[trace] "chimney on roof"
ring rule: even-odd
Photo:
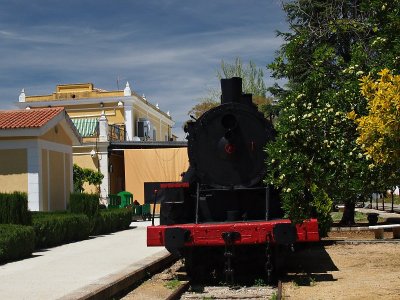
[[[126,86],[124,90],[124,96],[131,96],[132,94],[129,83],[128,81],[126,84]]]
[[[25,102],[26,97],[25,94],[24,87],[21,91],[21,92],[19,96],[19,102]]]

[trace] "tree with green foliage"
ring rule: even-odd
[[[216,101],[210,98],[204,98],[193,107],[192,107],[188,113],[188,114],[196,119],[197,119],[205,112],[219,105],[219,102]]]
[[[104,175],[97,171],[90,169],[86,168],[82,168],[76,164],[74,164],[73,167],[73,178],[74,192],[80,193],[84,190],[83,186],[85,182],[94,185],[98,187],[102,182],[103,177],[104,179]]]
[[[244,93],[251,93],[253,96],[253,102],[259,107],[261,111],[270,104],[272,103],[272,99],[266,96],[267,89],[264,82],[264,74],[261,68],[258,68],[250,59],[249,64],[243,64],[240,58],[236,58],[234,64],[226,63],[223,59],[221,62],[220,70],[217,70],[217,77],[219,81],[223,78],[242,77],[242,89]],[[200,100],[201,101],[191,108],[188,114],[196,118],[200,117],[204,112],[220,104],[220,97],[221,93],[220,89],[210,89],[208,95]]]
[[[286,33],[278,32],[284,41],[274,61],[269,66],[275,79],[287,79],[286,86],[275,85],[268,90],[279,100],[279,117],[276,127],[278,134],[276,140],[267,147],[268,160],[267,165],[269,170],[266,181],[281,188],[282,192],[283,206],[288,216],[297,222],[316,214],[321,219],[328,220],[326,207],[331,205],[329,198],[336,202],[346,203],[342,223],[354,223],[354,203],[363,197],[367,197],[376,187],[379,173],[372,172],[369,166],[371,162],[364,156],[361,147],[355,142],[358,136],[355,123],[348,118],[348,112],[354,111],[358,114],[366,114],[366,100],[359,92],[359,80],[363,74],[376,71],[384,66],[393,69],[399,69],[400,35],[399,1],[362,0],[295,0],[284,1],[283,8],[286,13],[290,31]],[[325,193],[329,197],[315,197],[311,191],[316,188]]]
[[[243,65],[243,64],[240,58],[236,58],[234,64],[226,63],[223,59],[221,62],[221,70],[217,71],[217,77],[219,80],[224,78],[241,77],[242,79],[242,89],[245,93],[249,93],[257,97],[261,97],[266,98],[267,89],[264,82],[264,73],[261,68],[257,68],[256,64],[250,60],[248,65]]]

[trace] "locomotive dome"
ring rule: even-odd
[[[230,79],[221,79],[221,85],[222,93],[220,105],[206,112],[195,122],[189,123],[188,130],[188,152],[190,164],[201,184],[206,184],[214,187],[229,188],[251,187],[261,182],[265,174],[265,154],[263,150],[266,144],[273,136],[273,129],[271,123],[265,119],[263,115],[252,102],[251,94],[242,94],[242,78],[235,77]]]

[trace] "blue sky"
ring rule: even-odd
[[[265,71],[265,81],[268,86],[273,82],[265,66],[273,60],[275,51],[280,47],[282,40],[276,37],[275,30],[286,30],[285,17],[281,9],[280,0],[97,0],[37,0],[33,1],[17,0],[0,0],[0,109],[13,109],[23,87],[28,96],[53,93],[57,84],[92,82],[96,87],[111,90],[122,89],[126,81],[130,82],[131,88],[140,95],[145,94],[147,99],[154,104],[158,103],[162,110],[169,111],[176,122],[173,132],[183,139],[182,125],[188,118],[187,113],[209,89],[220,86],[215,74],[222,60],[232,63],[237,56],[245,62],[252,60]]]

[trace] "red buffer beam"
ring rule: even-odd
[[[152,226],[147,227],[147,246],[165,246],[165,230],[169,228],[179,228],[188,231],[188,238],[184,245],[185,247],[200,246],[221,246],[226,245],[222,236],[223,232],[237,232],[241,235],[234,241],[235,245],[263,244],[268,241],[274,243],[275,239],[273,229],[277,224],[290,224],[291,220],[282,220],[266,221],[242,222],[202,224],[187,224]],[[302,224],[296,224],[297,238],[297,242],[312,242],[319,241],[318,224],[316,219],[305,220]]]

